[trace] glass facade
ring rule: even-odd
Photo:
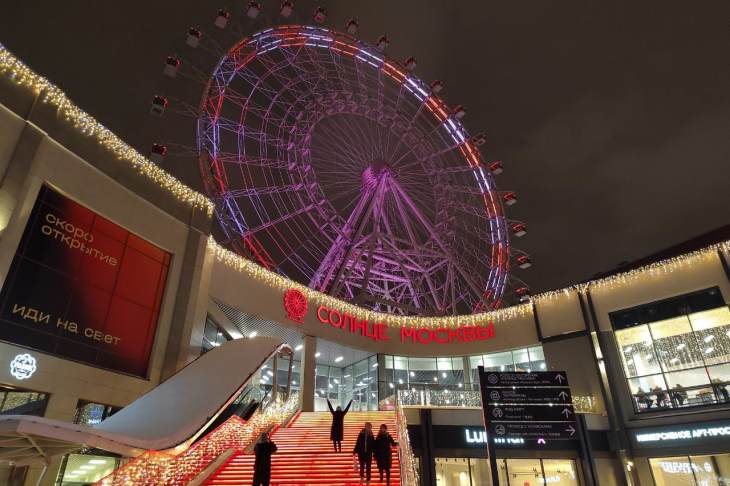
[[[730,310],[724,306],[636,325],[615,331],[621,361],[633,398],[635,408],[639,413],[664,408],[674,408],[700,406],[730,401]]]
[[[501,483],[506,486],[533,486],[537,485],[570,486],[580,486],[575,460],[569,459],[498,459],[498,465]]]
[[[730,485],[730,454],[713,454],[709,455],[686,456],[655,458],[649,460],[654,481],[656,486],[725,486]]]
[[[223,342],[231,340],[231,337],[208,316],[205,324],[201,349],[201,355],[214,348],[221,345]]]
[[[580,486],[575,460],[570,459],[497,459],[501,486],[541,486],[545,485],[564,486]],[[490,484],[490,469],[488,459],[460,458],[435,458],[436,482],[437,486],[478,486]]]
[[[45,411],[48,400],[48,394],[11,387],[0,386],[0,415],[30,415],[43,416]]]
[[[490,484],[489,467],[489,463],[488,459],[474,458],[440,458],[435,458],[436,482],[437,486],[476,486],[486,484]]]

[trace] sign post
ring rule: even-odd
[[[546,372],[488,372],[479,366],[479,375],[487,443],[493,486],[499,486],[499,474],[494,443],[512,439],[533,440],[539,445],[546,445],[548,440],[575,440],[579,439],[571,395],[566,373],[562,371]]]

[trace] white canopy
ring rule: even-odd
[[[127,456],[135,456],[147,450],[185,449],[235,399],[257,370],[279,351],[289,347],[276,338],[257,337],[250,339],[239,339],[227,342],[194,360],[171,377],[112,416],[95,426],[91,427],[38,417],[18,415],[0,416],[0,460],[22,464],[39,461],[48,461],[50,457],[77,449],[82,446],[94,447]]]

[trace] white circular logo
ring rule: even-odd
[[[37,369],[36,360],[32,355],[25,353],[16,356],[10,364],[10,371],[12,376],[19,380],[29,379],[34,374]]]
[[[497,383],[499,380],[497,375],[495,374],[489,374],[487,377],[487,381],[488,383],[493,385]]]

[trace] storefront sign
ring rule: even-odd
[[[432,425],[434,445],[435,449],[486,449],[489,437],[483,426]],[[497,449],[525,449],[548,450],[575,450],[577,446],[577,441],[533,439],[511,436],[509,437],[494,437],[494,444]],[[412,444],[416,448],[421,447],[421,432],[418,426],[409,425],[409,432]]]
[[[37,368],[36,359],[31,355],[27,353],[16,355],[10,364],[10,372],[13,377],[19,380],[24,380],[29,378],[36,372]]]
[[[421,344],[447,344],[457,342],[467,342],[487,340],[494,337],[494,324],[490,322],[483,325],[466,325],[453,328],[421,328],[405,325],[401,327],[399,334],[400,341]],[[378,341],[390,341],[389,329],[386,323],[379,323],[365,319],[359,319],[351,314],[324,306],[318,306],[316,313],[317,319],[323,324],[329,325],[340,330],[372,339]]]
[[[663,427],[657,427],[633,431],[632,438],[638,447],[669,447],[697,442],[716,441],[730,441],[730,422],[725,421],[721,422],[710,422]]]
[[[0,340],[101,367],[145,377],[156,329],[171,255],[47,186],[42,186],[0,294]]]

